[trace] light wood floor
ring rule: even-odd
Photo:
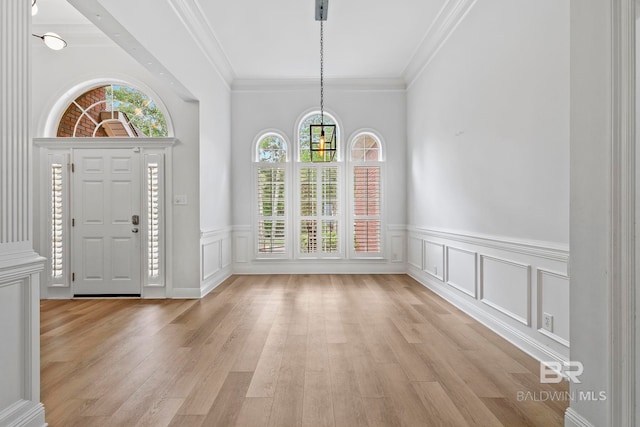
[[[233,276],[203,300],[95,300],[43,301],[41,307],[41,342],[42,398],[50,427],[89,426],[230,426],[312,427],[335,426],[353,427],[436,426],[561,426],[568,401],[559,398],[541,402],[541,392],[567,392],[567,385],[540,384],[538,363],[405,275],[354,275]]]

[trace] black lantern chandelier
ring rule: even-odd
[[[337,150],[337,145],[336,124],[324,124],[324,80],[323,23],[327,18],[328,4],[328,0],[316,0],[316,15],[315,19],[320,21],[320,124],[310,124],[310,148],[311,160],[314,162],[329,162],[333,161]]]

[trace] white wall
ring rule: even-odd
[[[569,232],[569,1],[486,0],[476,3],[428,65],[409,86],[407,95],[408,137],[407,191],[409,235],[408,250],[410,274],[467,311],[538,358],[567,360],[569,351],[569,283],[567,275]],[[541,321],[543,311],[554,315],[554,331],[543,331]]]
[[[240,248],[247,253],[237,254],[236,261],[240,258],[250,262],[254,255],[252,234],[255,206],[252,202],[253,186],[252,158],[255,140],[264,130],[277,130],[285,136],[289,144],[295,144],[297,137],[297,122],[303,114],[319,109],[319,85],[316,81],[310,84],[292,81],[272,83],[240,82],[234,85],[232,96],[232,183],[233,200],[232,211],[234,228],[241,230],[250,243]],[[356,131],[367,129],[375,130],[384,140],[386,156],[385,208],[387,225],[402,227],[401,234],[406,220],[405,207],[405,148],[405,94],[402,86],[392,85],[363,87],[355,83],[338,86],[328,83],[325,88],[325,109],[336,117],[341,127],[341,144],[347,144]],[[236,263],[234,268],[247,272],[265,271],[259,266],[250,267]],[[404,262],[400,253],[397,261]],[[270,265],[279,264],[271,260]]]
[[[70,44],[66,49],[56,52],[46,48],[34,37],[32,79],[33,83],[32,100],[32,112],[34,119],[32,133],[34,137],[55,136],[55,134],[45,134],[45,125],[54,105],[67,91],[89,80],[114,78],[128,82],[144,91],[148,88],[152,91],[151,96],[158,95],[159,100],[166,108],[178,141],[173,150],[173,176],[172,180],[173,194],[187,195],[189,205],[184,206],[173,206],[173,223],[166,226],[173,228],[172,266],[174,280],[173,287],[179,295],[180,288],[200,288],[198,270],[200,229],[199,224],[199,137],[200,109],[197,102],[185,102],[163,83],[159,81],[124,51],[108,40],[102,40],[98,46]],[[35,237],[39,236],[39,204],[35,204]],[[39,176],[35,170],[34,185],[39,183]]]

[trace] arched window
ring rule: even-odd
[[[287,240],[288,236],[287,215],[288,204],[287,195],[287,145],[284,137],[277,133],[266,133],[258,138],[255,149],[255,162],[257,217],[257,257],[281,257],[287,254]]]
[[[338,163],[339,153],[330,161],[319,163],[317,158],[312,159],[309,147],[309,125],[322,123],[319,111],[304,117],[299,124],[298,133],[299,161],[297,171],[297,184],[298,198],[297,221],[299,239],[298,246],[298,254],[303,257],[324,258],[333,258],[341,256],[342,252],[341,236],[344,213],[341,204],[341,167]],[[324,117],[324,124],[336,124],[336,120],[325,112]],[[339,129],[336,129],[336,137],[339,143]]]
[[[77,97],[67,108],[58,125],[57,137],[168,137],[167,125],[164,115],[153,100],[142,92],[134,88],[123,85],[110,84],[94,88]]]
[[[352,140],[350,152],[350,167],[352,183],[351,205],[352,211],[352,226],[353,242],[352,253],[354,257],[373,256],[381,256],[382,252],[381,232],[382,222],[382,202],[381,193],[382,171],[382,149],[380,141],[373,133],[364,132],[355,136]]]

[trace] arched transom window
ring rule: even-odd
[[[111,84],[92,89],[77,97],[67,108],[60,121],[57,132],[57,137],[167,137],[168,133],[165,117],[154,101],[144,93],[132,87],[121,85]]]

